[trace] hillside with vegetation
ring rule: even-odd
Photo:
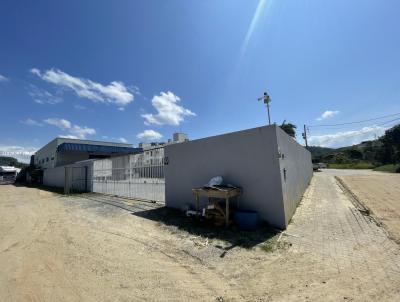
[[[0,156],[0,166],[13,166],[21,169],[26,167],[29,166],[28,164],[19,162],[16,158],[4,156]]]
[[[348,168],[359,169],[372,168],[378,171],[396,172],[400,172],[400,124],[399,124],[387,130],[383,136],[376,140],[366,141],[356,145],[334,149],[314,146],[307,147],[312,154],[312,159],[314,163],[327,163],[330,168]]]

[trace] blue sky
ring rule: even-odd
[[[400,36],[400,1],[291,0],[221,0],[71,1],[27,1],[3,0],[0,5],[0,93],[1,117],[0,152],[33,151],[59,135],[99,140],[127,141],[134,144],[146,140],[167,140],[176,131],[186,132],[192,139],[260,126],[266,123],[266,109],[256,100],[266,89],[272,98],[271,109],[272,120],[279,124],[286,120],[298,125],[317,125],[357,121],[400,112]],[[381,135],[393,118],[340,127],[309,127],[311,144],[327,146],[339,146],[354,143]],[[300,129],[297,138],[301,141]]]

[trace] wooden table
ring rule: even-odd
[[[225,199],[225,224],[227,228],[229,224],[229,206],[230,198],[235,197],[239,197],[242,191],[240,188],[220,187],[202,187],[198,188],[193,188],[192,191],[195,196],[196,200],[196,210],[199,214],[200,206],[200,195],[209,198],[216,198]]]

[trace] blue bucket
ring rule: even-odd
[[[241,230],[251,231],[257,229],[259,225],[259,217],[257,211],[252,211],[243,210],[235,212],[234,216],[234,220],[238,226]]]

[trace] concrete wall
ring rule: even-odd
[[[168,164],[165,168],[166,194],[166,205],[175,208],[183,208],[187,205],[194,207],[195,203],[191,189],[205,185],[212,177],[220,175],[225,181],[243,187],[243,194],[240,200],[240,209],[256,210],[265,221],[278,228],[285,229],[295,211],[298,204],[312,177],[312,171],[311,154],[277,126],[271,125],[207,138],[174,145],[165,146],[165,155],[168,160]]]
[[[79,161],[83,161],[89,159],[89,153],[87,152],[79,152],[75,151],[73,152],[59,152],[57,153],[57,157],[56,166],[61,166],[71,164]]]
[[[42,148],[35,153],[35,165],[39,166],[44,169],[50,168],[54,168],[57,159],[56,155],[57,143],[57,139],[54,139]],[[49,159],[47,162],[47,158]]]
[[[70,181],[76,181],[76,179],[82,180],[85,174],[84,171],[84,167],[87,167],[87,174],[86,187],[88,191],[92,191],[92,186],[93,164],[93,160],[88,160],[69,165],[52,168],[45,169],[43,172],[43,184],[47,186],[60,188],[64,188],[65,182],[65,169],[70,168],[75,169],[70,176],[71,177]],[[84,183],[80,185],[84,188],[85,187]]]
[[[276,227],[285,228],[285,220],[279,162],[279,158],[277,143],[276,126],[272,125],[187,142],[173,145],[165,146],[165,155],[168,159],[168,164],[165,168],[166,194],[166,206],[180,208],[188,204],[194,206],[195,204],[191,189],[205,185],[212,177],[220,175],[225,181],[243,187],[243,193],[239,204],[241,209],[254,210],[258,211],[261,217]]]
[[[44,170],[43,173],[43,184],[47,186],[54,187],[62,188],[64,187],[65,179],[65,168],[63,167],[58,167],[54,168],[49,168]]]
[[[311,153],[298,143],[277,126],[278,151],[281,155],[279,161],[280,170],[283,194],[283,198],[285,214],[285,222],[287,226],[297,207],[305,191],[309,184],[313,174],[311,157]]]

